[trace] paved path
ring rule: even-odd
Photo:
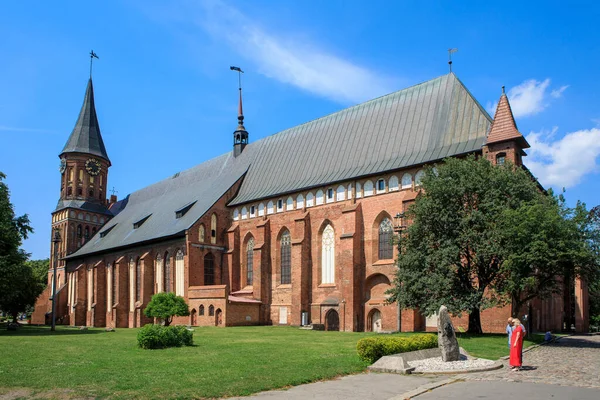
[[[239,399],[330,399],[352,400],[365,399],[382,400],[391,399],[398,400],[404,398],[403,394],[449,379],[457,381],[417,395],[416,400],[439,399],[503,399],[514,397],[517,392],[519,398],[531,400],[552,398],[569,399],[600,399],[600,335],[590,336],[581,335],[562,338],[554,343],[538,347],[524,353],[524,371],[512,372],[505,368],[498,370],[478,373],[436,376],[428,375],[402,375],[369,373],[343,377],[335,380],[297,386],[286,390],[278,390],[260,393],[256,395]]]
[[[389,374],[385,373],[368,373],[346,376],[339,379],[308,384],[293,387],[287,390],[277,390],[264,392],[248,397],[235,398],[236,400],[259,399],[282,399],[299,400],[312,399],[325,400],[329,399],[334,400],[387,400],[401,393],[407,392],[429,383],[445,379],[448,377]]]
[[[535,348],[524,353],[523,357],[524,371],[513,372],[508,369],[508,359],[504,362],[505,368],[493,371],[471,374],[465,374],[464,378],[468,381],[490,380],[495,381],[542,383],[569,386],[583,387],[600,389],[600,335],[587,336],[580,335],[561,338],[553,343]]]

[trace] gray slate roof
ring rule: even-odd
[[[68,200],[59,200],[55,209],[54,212],[67,208],[71,208],[88,211],[96,213],[104,214],[112,216],[114,214],[109,211],[105,205],[96,203],[83,200]]]
[[[101,157],[110,162],[102,138],[95,108],[93,88],[91,77],[88,82],[81,110],[74,128],[70,136],[61,153],[60,154],[72,152],[92,154]]]
[[[248,164],[247,158],[242,156],[234,158],[231,152],[196,166],[129,195],[125,207],[82,247],[68,258],[75,258],[86,254],[95,253],[163,237],[167,237],[182,234],[210,208],[246,171]],[[176,212],[193,202],[196,202],[182,218],[176,218]],[[135,229],[133,224],[151,215],[139,228]],[[103,238],[100,234],[114,226]]]
[[[243,151],[254,151],[254,159],[237,196],[229,205],[234,205],[307,188],[415,165],[481,149],[492,121],[489,115],[454,74],[450,73],[440,77],[352,107],[292,128],[250,144]]]
[[[281,132],[249,144],[237,158],[230,152],[133,193],[117,207],[112,206],[111,211],[118,214],[99,232],[115,227],[102,239],[98,233],[70,258],[160,238],[181,234],[203,215],[239,178],[244,177],[240,190],[230,206],[318,186],[411,166],[482,149],[492,119],[457,78],[451,73],[412,87],[387,95]],[[196,201],[184,217],[175,219],[176,211]],[[139,229],[133,229],[133,224],[150,215]]]

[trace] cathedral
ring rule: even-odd
[[[401,309],[385,300],[394,278],[397,252],[391,238],[405,226],[404,213],[418,195],[424,167],[448,158],[476,154],[500,165],[508,160],[523,168],[522,159],[529,144],[517,128],[507,96],[502,92],[493,120],[453,72],[340,111],[252,142],[245,127],[240,90],[238,121],[231,151],[119,199],[112,195],[107,199],[108,174],[111,163],[102,138],[96,113],[92,80],[88,81],[83,104],[74,128],[60,154],[60,198],[52,216],[52,227],[62,239],[51,251],[51,267],[57,259],[56,316],[58,324],[115,328],[138,327],[154,321],[142,313],[154,293],[172,292],[185,298],[191,312],[189,317],[176,317],[173,323],[197,326],[288,325],[340,331],[435,331],[437,317],[425,317],[416,309]],[[587,331],[587,288],[577,280],[566,294],[532,302],[529,309],[534,331],[562,330],[571,310],[577,331]],[[508,306],[482,311],[481,319],[484,332],[503,332],[512,307]],[[49,271],[49,286],[38,299],[31,323],[47,324],[51,316],[53,270]],[[467,317],[455,318],[455,324],[467,328]]]

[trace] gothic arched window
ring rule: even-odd
[[[286,230],[281,237],[280,245],[281,259],[281,284],[291,284],[291,237],[289,231]]]
[[[130,311],[134,311],[135,307],[135,293],[136,295],[135,289],[136,271],[135,269],[136,265],[135,260],[131,257],[129,263],[129,307]]]
[[[205,228],[203,224],[200,224],[199,229],[199,242],[203,243],[205,240]]]
[[[205,314],[205,309],[204,305],[200,305],[199,310],[199,314],[200,316],[204,316]]]
[[[323,232],[322,237],[322,278],[321,282],[326,284],[330,284],[335,282],[335,268],[334,263],[335,259],[334,255],[335,249],[335,239],[334,230],[331,225],[327,225]]]
[[[249,286],[253,285],[253,255],[254,243],[254,239],[251,237],[248,241],[247,245],[246,256],[246,285],[250,285]]]
[[[210,253],[208,253],[204,258],[204,285],[213,285],[214,283],[214,256]]]
[[[140,301],[141,299],[142,274],[141,271],[141,259],[139,258],[137,259],[136,268],[136,301]]]
[[[209,316],[214,316],[214,306],[212,305],[209,306],[209,310],[208,312]]]
[[[211,243],[214,244],[216,243],[217,229],[217,218],[216,214],[213,213],[211,217]]]
[[[405,173],[402,177],[401,183],[402,189],[412,188],[412,175],[409,173]]]
[[[175,269],[175,276],[176,274],[175,283],[175,291],[176,295],[180,296],[184,296],[184,255],[182,251],[178,250],[176,254]]]
[[[159,293],[164,291],[164,284],[163,265],[163,261],[162,257],[159,253],[156,257],[155,264],[156,289],[156,292]]]
[[[171,272],[170,261],[170,257],[169,252],[165,253],[164,262],[164,275],[163,273],[164,279],[164,291],[166,292],[170,292],[171,288]]]
[[[112,270],[111,278],[112,282],[112,304],[115,305],[118,303],[117,281],[117,276],[116,278],[117,272],[116,267],[116,263],[113,263]]]
[[[378,257],[380,260],[391,259],[393,258],[393,245],[392,241],[393,237],[393,225],[391,220],[386,217],[381,222],[379,226],[379,234],[378,253]]]

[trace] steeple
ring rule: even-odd
[[[243,113],[242,98],[241,75],[243,72],[239,67],[231,66],[230,69],[231,70],[238,72],[239,103],[238,108],[238,125],[234,133],[234,157],[239,156],[243,151],[245,147],[248,143],[248,133],[245,128],[243,124],[244,118]]]
[[[518,131],[510,105],[503,85],[501,96],[497,106],[494,118],[486,143],[487,145],[509,141],[515,141],[519,144],[521,148],[529,148],[530,146],[522,134]]]
[[[93,86],[91,76],[88,82],[82,107],[75,126],[71,134],[60,155],[61,156],[66,153],[83,153],[97,156],[102,158],[110,163],[101,134],[95,108],[94,99]]]

